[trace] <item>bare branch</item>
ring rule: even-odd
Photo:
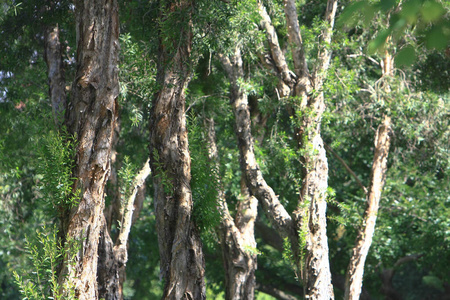
[[[270,295],[276,298],[276,299],[285,300],[294,300],[298,299],[296,297],[286,293],[284,291],[280,290],[277,288],[270,285],[266,285],[259,283],[258,283],[256,288],[260,291]]]
[[[233,69],[239,69],[231,72],[227,72],[231,85],[230,95],[236,120],[236,131],[240,152],[241,170],[245,177],[247,185],[251,192],[263,206],[264,210],[276,228],[283,236],[287,236],[296,240],[296,233],[294,229],[294,225],[291,217],[281,203],[272,188],[268,185],[263,176],[255,157],[253,139],[251,132],[251,122],[247,95],[234,84],[238,81],[237,75],[243,74],[242,65],[242,58],[240,52],[237,46],[235,53],[231,59],[226,59],[222,56],[221,60],[226,63],[231,62],[230,66],[224,66],[227,71],[231,65]]]
[[[262,19],[261,26],[265,29],[268,42],[271,53],[271,56],[281,78],[286,84],[292,86],[294,77],[294,74],[290,71],[288,66],[286,62],[286,59],[282,51],[278,41],[278,37],[274,27],[272,24],[271,19],[261,1],[257,2],[258,7],[258,11]]]
[[[329,67],[331,56],[331,51],[330,47],[332,32],[334,25],[336,12],[337,8],[337,4],[338,0],[328,0],[327,5],[325,16],[325,21],[326,23],[321,33],[321,40],[319,46],[320,46],[318,56],[318,64],[315,71],[313,75],[315,87],[317,89],[321,89],[323,82],[324,77]]]
[[[115,255],[118,260],[119,265],[125,265],[128,259],[127,254],[127,245],[129,234],[131,229],[134,206],[135,199],[140,187],[143,185],[146,179],[150,174],[151,171],[149,163],[149,159],[148,158],[140,172],[136,176],[134,180],[134,184],[132,192],[130,196],[126,200],[124,204],[120,230],[119,235],[116,241],[114,248]]]
[[[284,0],[284,7],[287,25],[289,41],[291,47],[294,64],[295,74],[301,78],[307,77],[309,72],[306,61],[303,44],[298,21],[298,18],[295,0]]]
[[[359,178],[351,169],[346,163],[330,146],[324,142],[325,149],[329,152],[342,164],[349,174],[353,177],[364,192],[367,195],[368,192],[366,187],[364,186],[362,182]]]

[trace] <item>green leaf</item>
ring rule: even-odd
[[[415,50],[410,44],[399,51],[395,58],[395,64],[398,66],[407,66],[411,65],[415,62],[416,58]]]
[[[426,47],[429,49],[435,49],[439,50],[444,49],[447,45],[449,41],[449,36],[444,34],[444,27],[441,23],[440,25],[436,25],[432,27],[429,31],[425,33]]]
[[[337,27],[342,27],[346,26],[348,27],[352,27],[356,24],[358,20],[357,20],[356,16],[359,12],[364,11],[366,7],[367,9],[368,3],[365,1],[358,1],[351,3],[349,6],[345,7],[343,11],[339,17],[337,21]]]
[[[409,0],[404,3],[402,7],[401,14],[408,22],[409,23],[414,23],[417,19],[421,6],[421,0]]]
[[[442,5],[442,4],[435,1],[426,1],[423,5],[421,11],[422,16],[425,22],[433,22],[437,20],[443,15],[445,14],[445,10]]]
[[[425,284],[439,290],[443,292],[445,290],[443,286],[442,280],[435,276],[431,275],[427,275],[422,278],[422,280],[424,283]]]
[[[381,50],[384,46],[388,37],[391,33],[392,29],[387,29],[382,31],[381,31],[376,38],[369,43],[368,48],[368,52],[369,54],[373,54]]]

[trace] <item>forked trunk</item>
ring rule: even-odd
[[[257,208],[258,202],[256,198],[250,195],[244,178],[241,179],[241,194],[243,198],[238,204],[235,221],[231,216],[226,202],[225,193],[222,187],[218,186],[218,209],[222,212],[222,216],[219,233],[225,269],[225,299],[230,300],[247,300],[254,299],[255,282],[255,273],[257,266],[256,241],[254,235],[254,227],[257,214]],[[216,168],[218,168],[218,158],[217,147],[215,141],[214,120],[208,120],[208,142],[210,159],[216,163]]]

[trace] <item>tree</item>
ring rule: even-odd
[[[290,1],[199,1],[195,2],[129,1],[121,3],[120,93],[116,93],[120,109],[120,124],[116,114],[110,145],[109,169],[98,184],[103,186],[103,213],[95,216],[99,230],[97,258],[95,268],[98,299],[139,299],[174,298],[169,287],[181,281],[179,295],[198,292],[198,298],[265,298],[264,292],[278,299],[296,299],[306,292],[310,298],[330,294],[330,284],[310,288],[316,274],[307,273],[319,267],[331,276],[335,298],[357,298],[364,278],[360,299],[401,296],[413,299],[445,296],[449,247],[448,168],[449,109],[448,92],[449,65],[445,50],[426,50],[427,32],[415,33],[431,15],[424,9],[431,5],[437,13],[426,29],[445,28],[446,15],[434,1],[409,1],[389,16],[399,18],[387,24],[384,15],[375,14],[377,22],[367,30],[359,25],[349,30],[334,30],[333,39],[326,43],[330,23],[324,20],[327,1],[299,3],[294,10]],[[67,237],[63,227],[64,248],[58,250],[58,240],[46,241],[54,224],[72,214],[77,221],[82,213],[96,214],[102,210],[81,197],[89,194],[75,177],[81,169],[82,131],[90,128],[82,118],[87,112],[68,111],[78,134],[61,119],[61,107],[87,105],[77,101],[79,95],[100,92],[104,76],[90,84],[65,87],[64,77],[81,79],[85,61],[75,62],[74,8],[79,7],[64,1],[29,2],[6,1],[0,5],[0,198],[0,267],[0,298],[17,299],[22,289],[26,298],[60,297],[54,286],[54,259],[63,249],[68,270],[83,271],[77,259],[89,260],[94,230],[82,231],[86,238]],[[159,200],[151,205],[153,192],[143,196],[148,165],[138,172],[147,157],[150,130],[153,182]],[[402,10],[420,2],[417,26],[394,29],[404,17],[413,16]],[[323,207],[327,206],[326,233],[328,249],[319,243],[328,258],[320,257],[314,242],[323,241],[325,225],[313,210]],[[364,47],[387,28],[393,38],[369,53]],[[81,279],[68,277],[61,289],[67,299]],[[400,54],[408,54],[411,47],[415,49],[414,61],[407,64]],[[22,279],[16,288],[9,273],[17,270]],[[297,20],[301,39],[300,48],[292,19]],[[102,51],[89,51],[94,65]],[[108,150],[93,148],[93,158]],[[98,125],[98,134],[109,126],[107,115],[104,128]],[[80,38],[79,51],[86,53]],[[371,3],[362,14],[370,14]],[[44,225],[49,234],[37,229]],[[80,194],[72,190],[77,183]],[[79,249],[88,254],[80,257]]]
[[[63,207],[63,211],[61,218],[61,233],[66,243],[65,247],[75,247],[69,243],[76,242],[79,246],[73,263],[70,256],[66,254],[60,273],[61,286],[71,286],[74,290],[74,296],[79,299],[98,299],[97,280],[98,248],[100,232],[105,222],[103,213],[104,203],[104,192],[110,169],[110,158],[114,125],[117,119],[118,75],[119,26],[117,1],[104,2],[77,1],[75,5],[77,32],[77,73],[72,89],[73,96],[67,107],[65,123],[70,133],[76,137],[77,144],[76,153],[76,164],[72,174],[75,179],[73,190],[73,194],[76,198],[77,203],[70,203],[73,207]],[[68,291],[64,291],[64,295],[68,296]]]
[[[159,84],[159,90],[153,101],[150,116],[150,162],[152,167],[155,192],[155,210],[157,221],[158,240],[160,256],[160,268],[161,276],[165,281],[165,285],[163,299],[205,299],[204,260],[201,240],[192,219],[193,202],[190,184],[191,178],[191,163],[186,125],[185,104],[185,90],[191,76],[191,64],[190,57],[192,42],[191,15],[195,4],[191,1],[169,1],[161,3],[160,12],[160,30],[157,80]],[[169,32],[166,26],[176,26],[180,32]]]
[[[234,222],[231,216],[227,205],[224,191],[220,191],[219,198],[219,207],[223,213],[222,219],[221,234],[220,232],[224,263],[226,267],[226,299],[251,299],[254,297],[255,281],[255,271],[257,267],[256,258],[256,243],[254,235],[254,224],[257,214],[257,199],[248,187],[244,175],[241,180],[241,193],[244,199],[239,202]],[[231,83],[230,88],[230,100],[236,115],[238,109],[244,108],[247,103],[247,95],[239,86],[238,81],[243,79],[244,74],[243,65],[240,49],[237,46],[231,59],[226,56],[220,54],[219,57]],[[217,149],[215,142],[215,135],[209,138],[211,147],[211,151],[217,160]],[[247,122],[245,129],[247,133],[251,126],[249,111],[244,110],[245,118]],[[212,135],[214,132],[214,124],[212,121],[210,131]],[[239,131],[243,129],[242,126],[235,129]]]
[[[290,241],[296,264],[302,275],[306,298],[317,299],[334,299],[328,255],[328,246],[326,232],[326,197],[328,170],[327,161],[322,139],[320,135],[320,123],[325,108],[322,90],[324,77],[328,69],[331,53],[327,47],[331,40],[332,31],[337,7],[337,1],[328,1],[325,16],[325,23],[321,33],[322,38],[317,58],[318,62],[311,76],[306,61],[306,56],[299,27],[296,5],[294,1],[284,1],[286,22],[294,67],[293,73],[289,68],[278,41],[276,32],[262,3],[258,1],[258,11],[262,18],[261,26],[265,29],[269,47],[271,62],[280,79],[280,87],[279,92],[281,97],[296,97],[293,106],[294,116],[298,125],[296,136],[299,142],[299,147],[303,149],[304,177],[298,206],[293,217],[289,216],[278,200],[271,188],[262,189],[265,185],[252,153],[253,144],[250,132],[243,129],[249,121],[238,117],[247,115],[236,110],[237,131],[242,157],[242,171],[245,175],[247,183],[254,195],[259,199],[272,222]],[[305,265],[303,270],[302,256],[301,252],[304,245],[306,249]],[[246,107],[245,102],[237,106],[240,110]],[[298,118],[298,114],[303,114],[303,118]]]

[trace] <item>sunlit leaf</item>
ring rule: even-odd
[[[414,23],[417,19],[421,6],[421,0],[410,0],[408,1],[407,1],[402,5],[401,14],[409,23]]]

